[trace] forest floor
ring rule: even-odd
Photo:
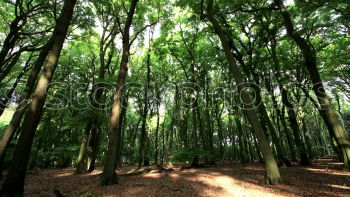
[[[307,167],[303,167],[295,165],[289,168],[281,168],[281,173],[284,178],[286,183],[281,185],[273,186],[264,185],[260,183],[264,175],[264,170],[263,165],[257,163],[243,164],[228,164],[221,163],[215,166],[211,166],[193,169],[182,169],[179,167],[172,167],[173,171],[166,171],[160,172],[156,171],[130,176],[120,176],[119,185],[99,186],[99,179],[100,169],[96,170],[92,173],[81,175],[74,175],[74,168],[62,169],[46,169],[29,171],[26,178],[25,189],[25,196],[55,196],[53,191],[55,187],[65,196],[131,196],[200,196],[255,196],[259,197],[282,196],[310,196],[321,197],[330,196],[335,197],[346,196],[350,196],[350,173],[341,171],[341,164],[332,159],[319,159],[314,161],[312,166]],[[120,169],[118,173],[123,174],[134,171],[135,166],[128,166]]]

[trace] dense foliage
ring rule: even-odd
[[[131,164],[142,164],[176,162],[198,162],[213,163],[224,160],[263,161],[266,156],[261,144],[265,137],[274,157],[282,165],[287,160],[307,160],[337,154],[341,162],[346,157],[337,138],[332,132],[322,112],[322,98],[312,89],[315,85],[313,75],[305,64],[308,60],[293,34],[286,30],[286,18],[279,6],[282,1],[253,0],[239,1],[196,1],[188,0],[162,1],[78,0],[73,15],[52,81],[49,85],[43,113],[36,130],[28,164],[28,168],[78,167],[77,174],[95,169],[90,165],[102,166],[108,162],[105,158],[111,146],[112,131],[116,130],[116,166]],[[0,41],[2,49],[0,55],[0,98],[1,102],[0,137],[4,133],[19,102],[28,80],[37,81],[39,77],[29,78],[37,60],[52,36],[60,14],[64,1],[5,0],[0,2]],[[296,31],[312,50],[310,56],[315,57],[317,68],[331,102],[330,108],[335,110],[334,118],[340,120],[347,136],[350,131],[350,36],[350,5],[348,1],[332,0],[313,1],[305,0],[283,2]],[[10,166],[18,139],[27,126],[22,122],[22,126],[18,125],[7,148],[4,164],[5,170]],[[111,109],[115,107],[118,88],[122,89],[121,106],[117,120],[116,129],[112,129]],[[258,115],[256,121],[262,130],[260,137],[248,111],[254,111]],[[123,87],[118,87],[123,65],[128,68]],[[244,103],[248,95],[252,103]],[[242,83],[237,82],[237,74],[241,77]],[[28,112],[32,108],[26,104]]]

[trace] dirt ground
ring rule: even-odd
[[[264,170],[262,164],[220,164],[213,166],[195,169],[187,169],[183,170],[175,167],[173,172],[150,172],[139,175],[127,176],[120,176],[119,185],[99,186],[99,179],[100,169],[90,174],[78,175],[74,175],[74,168],[64,169],[48,169],[29,171],[26,178],[25,191],[25,196],[55,196],[53,191],[55,187],[65,196],[102,196],[106,197],[119,196],[133,196],[137,197],[142,196],[196,196],[200,197],[209,196],[240,196],[244,197],[255,196],[259,197],[282,196],[310,196],[321,197],[330,196],[335,197],[346,196],[350,196],[350,173],[341,171],[340,163],[338,163],[332,159],[322,159],[314,161],[313,166],[307,167],[294,166],[290,168],[281,168],[281,173],[285,180],[285,184],[274,186],[268,186],[260,183],[264,175]],[[126,173],[131,171],[136,167],[132,166],[128,166],[118,170],[118,173]]]

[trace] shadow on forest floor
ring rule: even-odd
[[[297,166],[289,168],[282,168],[281,173],[287,183],[275,186],[268,186],[260,183],[264,175],[263,165],[255,163],[242,165],[238,164],[231,165],[225,164],[221,164],[205,168],[180,170],[178,167],[173,172],[152,173],[152,172],[140,175],[130,176],[121,176],[118,185],[103,186],[99,186],[99,175],[102,171],[98,170],[92,173],[81,175],[74,175],[74,168],[62,169],[44,169],[37,172],[29,171],[26,179],[25,196],[54,196],[53,189],[55,185],[64,196],[200,196],[265,196],[263,197],[274,196],[350,196],[350,173],[340,171],[340,164],[331,159],[314,160],[314,165],[309,167],[303,167]],[[118,171],[120,173],[125,173],[135,168],[134,166],[127,166]]]

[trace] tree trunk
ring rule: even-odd
[[[301,133],[299,126],[299,124],[297,120],[297,116],[295,110],[294,112],[294,107],[288,100],[287,89],[286,91],[284,87],[280,87],[280,89],[282,93],[282,101],[284,105],[285,105],[287,109],[288,117],[293,133],[296,145],[298,149],[298,151],[300,155],[300,164],[304,166],[309,165],[310,165],[310,162],[307,154],[306,147],[302,140],[300,135]]]
[[[30,57],[24,67],[22,71],[17,77],[11,88],[6,94],[4,98],[0,98],[0,118],[3,113],[7,105],[16,89],[17,86],[23,76],[27,70],[31,57]]]
[[[270,93],[274,107],[275,110],[277,114],[278,120],[280,120],[285,134],[291,155],[291,160],[293,161],[297,161],[295,149],[294,142],[292,136],[291,136],[289,131],[284,117],[284,113],[281,113],[281,111],[277,103],[273,90],[270,85],[270,83],[269,81],[266,85],[267,88],[269,93]],[[277,124],[279,124],[278,121]]]
[[[159,153],[158,138],[160,119],[159,109],[160,107],[160,103],[158,103],[157,106],[157,122],[155,136],[155,153],[154,157],[155,165],[158,165],[158,157]]]
[[[291,167],[291,163],[290,162],[286,157],[285,153],[282,146],[281,147],[280,139],[278,138],[276,130],[272,123],[270,118],[268,114],[264,103],[262,99],[261,93],[261,89],[259,87],[255,86],[252,87],[255,89],[256,95],[256,99],[257,103],[259,103],[258,109],[261,116],[261,120],[260,120],[262,124],[266,124],[267,127],[270,132],[272,139],[273,142],[276,147],[277,156],[279,160],[280,164],[284,165],[288,167]]]
[[[21,14],[22,15],[16,16],[16,18],[11,22],[10,26],[10,30],[9,34],[6,37],[2,46],[2,48],[0,52],[0,71],[3,72],[3,68],[6,62],[6,58],[8,55],[10,51],[10,50],[14,48],[16,43],[20,37],[18,33],[22,27],[26,24],[26,17]],[[19,24],[22,20],[22,24],[20,26]],[[16,6],[20,6],[22,5],[18,5],[16,2]],[[18,7],[14,8],[17,9],[17,8]]]
[[[224,151],[225,153],[224,144],[224,140],[222,122],[221,118],[222,112],[223,109],[220,110],[219,108],[219,104],[217,102],[215,106],[216,108],[216,114],[215,114],[218,130],[218,143],[221,160],[225,159],[224,158]]]
[[[291,17],[288,11],[281,0],[273,0],[278,7],[282,16],[287,30],[287,34],[291,37],[298,46],[303,54],[305,67],[306,67],[308,71],[313,84],[313,89],[320,105],[320,107],[324,114],[323,118],[329,128],[333,129],[328,131],[333,132],[337,140],[342,151],[343,156],[344,168],[346,170],[350,170],[350,140],[344,128],[333,109],[329,98],[324,87],[318,68],[317,69],[316,55],[313,50],[309,43],[295,30]]]
[[[93,125],[93,118],[90,118],[88,122],[84,131],[82,142],[80,148],[79,155],[77,161],[77,166],[75,172],[77,174],[81,174],[86,172],[86,168],[85,163],[87,148],[89,137],[90,132],[91,128]]]
[[[95,90],[91,101],[92,105],[95,110],[99,110],[101,113],[100,104],[104,102],[102,98],[104,93],[103,82],[105,78],[106,68],[110,67],[112,56],[113,58],[113,52],[109,56],[107,61],[105,63],[106,49],[112,42],[112,52],[114,49],[114,42],[116,34],[113,28],[108,36],[106,33],[109,23],[105,23],[107,25],[103,27],[103,32],[100,41],[99,57],[100,61],[100,66],[98,76],[98,83],[93,85],[93,90]],[[88,145],[87,172],[92,172],[95,168],[95,163],[98,152],[98,147],[100,139],[100,131],[101,123],[100,116],[96,115],[94,118],[94,124],[90,133]],[[109,36],[110,40],[107,42]],[[116,27],[111,27],[114,28]]]
[[[97,117],[95,117],[94,124],[92,129],[90,133],[88,144],[87,165],[87,172],[93,172],[95,168],[95,164],[99,149],[98,151],[98,149],[100,138],[100,130],[101,124]]]
[[[130,29],[138,0],[132,0],[124,28],[123,39],[123,46],[122,59],[120,65],[120,70],[118,78],[116,91],[114,95],[111,118],[110,119],[108,133],[109,140],[108,143],[108,147],[105,158],[101,180],[101,185],[106,185],[116,183],[118,182],[118,178],[115,172],[115,166],[117,147],[117,129],[119,125],[121,102],[123,95],[123,87],[125,84],[127,75],[129,58],[130,52]]]
[[[0,86],[1,84],[1,83],[5,78],[11,71],[12,69],[17,63],[21,55],[21,53],[19,53],[15,55],[16,56],[12,58],[10,62],[11,63],[8,63],[4,70],[1,71],[0,74],[1,72],[0,77]]]
[[[145,158],[145,144],[147,136],[146,123],[147,125],[148,104],[149,106],[148,97],[148,93],[150,82],[150,76],[151,72],[150,67],[150,55],[151,49],[149,49],[147,57],[147,71],[145,88],[144,95],[144,102],[143,115],[142,113],[143,120],[141,130],[140,143],[139,158],[138,165],[138,169],[140,169]]]
[[[307,127],[305,120],[306,119],[304,115],[301,119],[302,123],[302,126],[305,138],[306,146],[307,149],[309,153],[309,158],[312,159],[313,159],[315,155],[313,150],[312,147],[312,140],[309,132],[310,132],[308,128]]]
[[[326,120],[325,114],[323,110],[320,109],[317,102],[311,97],[307,91],[307,90],[302,87],[301,87],[303,91],[308,98],[313,104],[318,111],[320,115],[324,121],[328,129],[330,136],[331,145],[332,145],[334,151],[337,155],[339,160],[342,161],[344,160],[341,148],[338,146],[338,142],[335,136],[335,133],[332,126],[328,124],[328,123]],[[325,148],[327,144],[322,134],[317,136],[321,145],[323,144]],[[317,120],[316,118],[316,122],[318,122]],[[326,151],[330,152],[328,150],[328,149]],[[320,128],[319,130],[321,130]]]
[[[229,66],[230,70],[233,75],[237,85],[240,93],[240,97],[245,104],[244,111],[258,139],[258,144],[263,155],[265,164],[266,171],[266,175],[264,181],[267,184],[277,184],[282,182],[282,178],[280,175],[278,167],[273,155],[270,147],[264,134],[261,124],[259,124],[259,120],[257,114],[254,109],[254,106],[249,105],[252,100],[244,85],[243,80],[238,67],[236,64],[234,57],[229,46],[227,37],[214,15],[213,4],[213,0],[209,0],[208,5],[207,13],[208,17],[221,41]]]
[[[248,160],[247,155],[248,157],[247,151],[244,146],[243,137],[243,129],[241,123],[241,122],[237,116],[235,116],[235,119],[236,127],[238,131],[238,135],[239,149],[241,163],[243,163],[243,164],[248,162]]]
[[[300,164],[304,166],[309,165],[310,165],[310,162],[307,154],[305,145],[302,140],[300,135],[301,133],[298,121],[297,120],[297,116],[296,114],[294,105],[289,101],[289,92],[286,88],[282,80],[282,76],[280,68],[280,64],[279,60],[277,56],[276,47],[277,43],[276,42],[275,35],[271,36],[273,37],[271,41],[271,46],[272,58],[275,66],[277,79],[279,86],[280,91],[282,95],[282,102],[285,107],[286,107],[288,115],[288,119],[293,132],[295,143],[297,147],[298,151],[300,155]]]
[[[27,112],[23,124],[23,128],[16,147],[12,161],[12,164],[7,177],[1,189],[2,194],[10,196],[22,196],[24,188],[24,181],[31,148],[34,136],[42,114],[49,85],[53,77],[57,64],[67,33],[73,13],[73,10],[77,0],[66,0],[63,7],[52,36],[54,39],[52,47],[48,55],[47,60],[44,65],[44,71],[38,82],[30,107]]]
[[[165,147],[165,128],[166,114],[164,116],[164,120],[162,124],[162,152],[161,161],[161,165],[165,164],[164,163],[164,159],[166,154]]]
[[[128,94],[126,94],[123,99],[122,106],[122,108],[119,121],[118,129],[117,134],[118,138],[117,143],[117,149],[116,164],[115,168],[121,167],[122,164],[121,159],[122,145],[123,137],[122,139],[123,128],[125,124],[126,117],[126,113],[128,105]]]

